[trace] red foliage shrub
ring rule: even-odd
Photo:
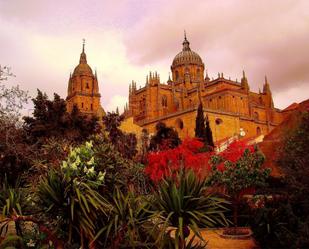
[[[239,141],[235,141],[229,145],[229,147],[225,150],[219,153],[219,155],[225,159],[234,163],[240,159],[243,155],[245,150],[248,149],[253,153],[254,151],[254,146],[252,145],[248,145],[248,140],[237,140]]]
[[[158,182],[164,177],[172,175],[176,171],[181,167],[188,168],[192,169],[197,175],[201,175],[201,173],[210,170],[210,166],[209,161],[214,154],[216,153],[212,152],[206,152],[200,153],[200,151],[204,145],[202,142],[195,138],[191,139],[187,138],[182,143],[182,144],[175,148],[157,152],[152,152],[148,154],[147,159],[148,163],[145,171],[150,177],[154,182]],[[242,156],[245,150],[248,149],[252,152],[254,151],[254,146],[252,145],[247,146],[248,140],[234,141],[225,151],[219,153],[220,156],[229,161],[234,162],[238,161]],[[224,161],[217,166],[220,171],[223,172],[225,168],[224,165]]]
[[[180,167],[189,168],[193,170],[197,175],[201,174],[202,169],[209,168],[208,162],[211,157],[214,153],[212,152],[199,153],[200,149],[205,145],[197,139],[193,139],[185,139],[182,144],[175,148],[162,151],[149,153],[147,157],[148,164],[145,170],[146,174],[148,174],[153,181],[156,182],[160,181],[164,177],[169,176],[173,174],[173,172],[178,171]]]

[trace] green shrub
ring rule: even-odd
[[[20,249],[24,248],[24,246],[23,239],[20,237],[16,235],[9,235],[2,241],[0,245],[0,249],[6,249],[10,247],[12,248],[16,248]]]

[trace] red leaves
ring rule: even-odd
[[[231,143],[227,149],[219,154],[222,157],[226,160],[230,161],[234,163],[236,162],[242,157],[245,150],[249,148],[250,152],[254,152],[254,146],[252,145],[247,145],[248,141],[249,140],[240,140],[232,143]]]
[[[202,170],[209,167],[208,161],[213,154],[213,152],[199,153],[199,150],[203,147],[203,143],[196,139],[188,139],[188,138],[183,141],[183,143],[177,147],[173,149],[168,149],[164,151],[154,152],[148,154],[148,164],[145,171],[150,177],[154,182],[159,182],[164,176],[170,176],[173,172],[178,171],[180,167],[189,168],[194,170],[194,172],[200,175]]]
[[[193,169],[196,174],[200,175],[210,170],[209,160],[216,153],[212,152],[205,152],[201,153],[199,152],[203,146],[202,142],[195,138],[191,139],[188,138],[183,141],[181,145],[173,149],[167,149],[163,151],[149,153],[147,157],[148,164],[145,170],[146,174],[148,174],[153,181],[156,182],[160,181],[163,177],[170,176],[181,167]],[[231,144],[228,149],[218,154],[226,161],[230,161],[234,163],[242,157],[245,150],[248,149],[252,152],[254,152],[254,145],[247,146],[248,140],[242,140],[240,141],[236,141]],[[223,172],[225,170],[224,161],[217,166],[219,171]]]

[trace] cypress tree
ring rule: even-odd
[[[206,117],[206,126],[205,130],[206,136],[205,134],[206,139],[205,144],[210,145],[208,146],[214,147],[214,145],[212,133],[209,122],[208,115]]]
[[[198,107],[196,119],[195,136],[195,137],[203,140],[204,142],[205,136],[205,122],[202,103],[200,103]]]

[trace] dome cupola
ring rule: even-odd
[[[186,33],[184,35],[184,40],[182,44],[183,46],[182,51],[180,52],[174,57],[171,68],[173,75],[173,80],[175,81],[179,81],[183,79],[185,74],[190,74],[192,79],[195,80],[203,80],[204,64],[200,56],[195,52],[191,50],[190,46],[190,42],[187,40]]]

